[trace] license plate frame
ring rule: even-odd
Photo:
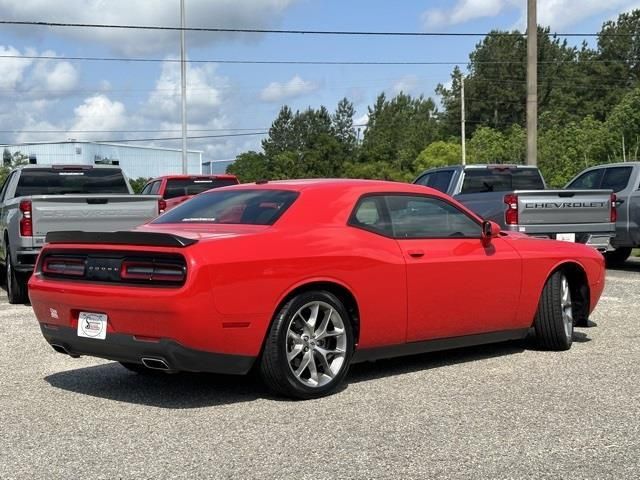
[[[106,340],[108,316],[102,313],[80,311],[78,317],[77,333],[78,337],[100,340]]]

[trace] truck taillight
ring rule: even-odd
[[[505,214],[505,223],[508,225],[517,225],[519,220],[518,215],[518,199],[517,195],[513,194],[508,194],[504,196],[504,202],[507,206]]]
[[[165,212],[167,207],[167,202],[163,199],[159,199],[158,202],[158,210],[159,214],[161,214]]]
[[[169,263],[158,263],[153,261],[135,260],[126,260],[121,263],[120,276],[122,280],[145,281],[157,283],[157,282],[180,283],[184,281],[185,277],[185,268],[181,265]]]
[[[24,200],[20,202],[19,207],[22,216],[19,222],[20,235],[23,237],[33,237],[32,208],[32,204],[30,200]]]
[[[610,220],[613,223],[617,222],[617,197],[615,193],[612,193],[611,196]]]

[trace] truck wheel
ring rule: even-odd
[[[622,266],[631,254],[633,248],[627,247],[619,248],[612,251],[606,252],[605,255],[606,265],[609,267]]]
[[[7,247],[5,262],[7,296],[10,304],[23,304],[28,302],[26,276],[20,275],[20,273],[15,271],[12,264],[10,251]]]
[[[334,392],[341,383],[347,373],[354,347],[353,331],[349,315],[341,301],[331,293],[324,291],[311,291],[297,295],[285,304],[276,314],[266,340],[260,366],[260,373],[267,386],[277,394],[300,399],[318,398]]]
[[[574,326],[573,317],[573,306],[569,281],[562,271],[557,271],[546,282],[541,295],[534,323],[534,328],[539,345],[544,349],[557,351],[568,350],[571,346]]]

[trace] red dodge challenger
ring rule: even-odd
[[[578,244],[531,238],[520,234],[503,232],[494,223],[486,222],[449,197],[423,186],[364,180],[298,180],[223,187],[195,197],[134,231],[111,233],[58,232],[49,234],[29,284],[29,295],[44,336],[56,351],[72,356],[89,355],[117,361],[138,374],[155,370],[244,374],[256,366],[267,385],[280,394],[300,398],[314,398],[336,391],[353,362],[524,338],[532,328],[542,348],[566,351],[571,345],[574,325],[585,324],[604,288],[604,258],[594,249]]]

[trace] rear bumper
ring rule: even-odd
[[[157,341],[146,341],[138,340],[135,336],[111,333],[103,340],[78,337],[75,329],[67,327],[40,324],[41,330],[47,342],[53,346],[62,347],[69,355],[76,356],[87,355],[121,362],[142,363],[142,358],[147,358],[163,360],[171,370],[182,371],[219,373],[240,375],[245,374],[250,370],[255,361],[255,357],[248,356],[208,352],[187,348],[175,341],[168,339],[161,339]]]

